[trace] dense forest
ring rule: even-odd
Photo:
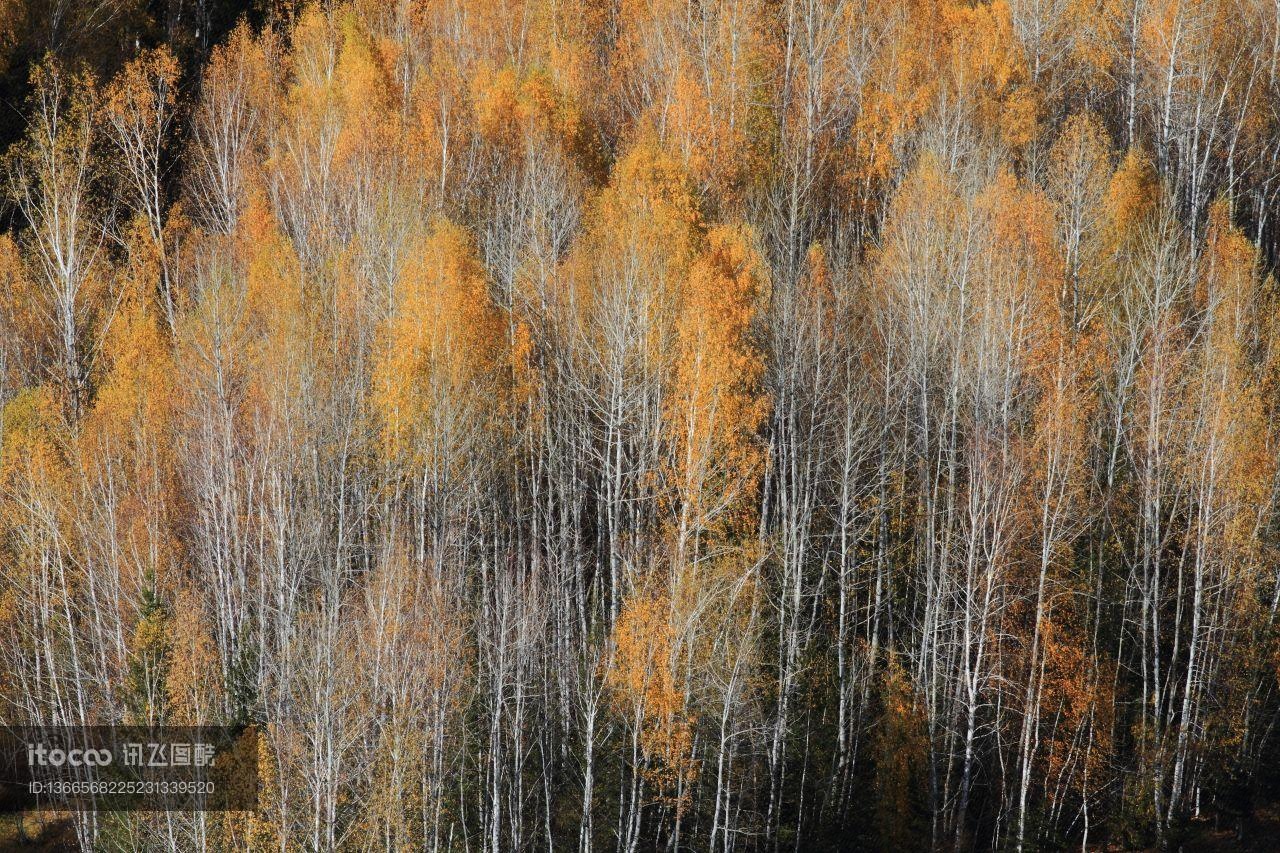
[[[257,812],[44,814],[0,824],[10,844],[41,835],[84,850],[678,851],[1175,849],[1201,832],[1247,835],[1253,814],[1280,801],[1280,290],[1280,4],[1269,0],[360,0],[318,4],[116,0],[3,0],[0,4],[0,225],[0,724],[252,724],[262,731]]]

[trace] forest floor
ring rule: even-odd
[[[1186,841],[1177,848],[1182,853],[1275,853],[1280,850],[1280,803],[1269,803],[1256,808],[1253,813],[1244,819],[1243,832],[1239,833],[1236,827],[1220,821],[1216,827],[1207,820],[1192,828]]]
[[[43,819],[37,814],[0,814],[0,853],[11,851],[22,851],[26,853],[46,853],[76,849],[73,822],[64,818]]]
[[[1208,821],[1192,831],[1190,837],[1177,848],[1181,853],[1275,853],[1280,850],[1280,802],[1257,809],[1245,822],[1243,840],[1239,839],[1235,828],[1222,825],[1215,827]],[[71,821],[58,817],[42,822],[37,815],[26,814],[22,828],[25,832],[25,840],[20,841],[18,818],[15,814],[0,815],[0,853],[51,853],[76,849],[74,833]],[[1111,853],[1122,853],[1123,848],[1110,846],[1101,849]],[[1158,853],[1155,847],[1141,853]]]

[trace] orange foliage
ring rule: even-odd
[[[499,353],[502,330],[500,319],[487,294],[484,270],[464,229],[442,220],[408,259],[401,276],[397,310],[387,331],[385,350],[375,370],[373,399],[382,421],[382,436],[387,453],[394,457],[407,453],[425,463],[421,442],[445,426],[449,413],[441,407],[440,399],[451,397],[472,400],[474,405],[492,406],[493,398],[485,396]]]
[[[647,593],[639,590],[627,598],[613,630],[613,656],[607,677],[617,712],[631,724],[638,726],[638,738],[645,757],[655,764],[648,768],[647,777],[664,795],[683,781],[685,787],[696,776],[698,765],[692,754],[692,728],[695,721],[685,706],[684,694],[678,689],[674,667],[675,631],[671,621],[671,603],[664,593]],[[679,810],[687,807],[687,796],[673,803]]]
[[[752,244],[752,234],[744,227],[719,226],[708,233],[705,248],[691,267],[677,322],[673,391],[667,402],[666,418],[677,466],[676,481],[687,523],[708,530],[742,525],[754,499],[755,485],[762,471],[763,459],[756,435],[767,408],[760,386],[764,368],[761,355],[751,339],[753,320],[764,296],[765,272]]]

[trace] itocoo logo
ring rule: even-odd
[[[28,743],[28,766],[49,766],[60,767],[66,764],[76,767],[85,766],[106,766],[111,764],[113,759],[112,752],[106,749],[73,749],[65,751],[58,748],[49,749],[44,743],[34,744]]]

